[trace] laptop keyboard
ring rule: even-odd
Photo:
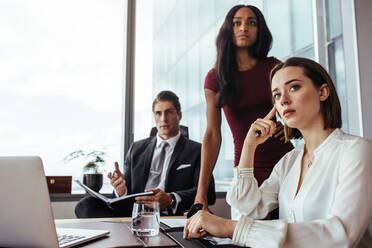
[[[60,246],[64,244],[78,240],[85,238],[85,236],[73,235],[58,235],[58,241]]]

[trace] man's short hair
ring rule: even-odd
[[[181,107],[178,96],[174,93],[171,91],[163,91],[159,92],[153,102],[152,109],[154,113],[154,109],[155,105],[156,104],[161,101],[167,101],[172,102],[178,114],[181,112]]]

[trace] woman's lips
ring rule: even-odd
[[[283,112],[283,116],[287,118],[288,117],[295,113],[295,110],[288,109],[290,110],[286,110]]]
[[[246,35],[239,35],[238,38],[241,39],[247,39],[249,37]]]

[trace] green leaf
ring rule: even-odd
[[[88,160],[89,159],[90,161],[86,164],[84,165],[83,170],[85,172],[90,171],[94,171],[95,173],[99,173],[99,169],[103,167],[105,163],[105,161],[104,157],[107,153],[105,152],[94,150],[92,152],[86,153],[82,150],[78,150],[71,153],[62,160],[66,163],[70,161],[79,157],[84,157]]]

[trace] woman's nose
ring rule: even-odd
[[[242,22],[240,26],[240,31],[247,31],[248,29],[248,25],[244,22]]]
[[[289,95],[287,93],[283,93],[281,99],[281,103],[280,101],[281,105],[288,105],[290,102]]]

